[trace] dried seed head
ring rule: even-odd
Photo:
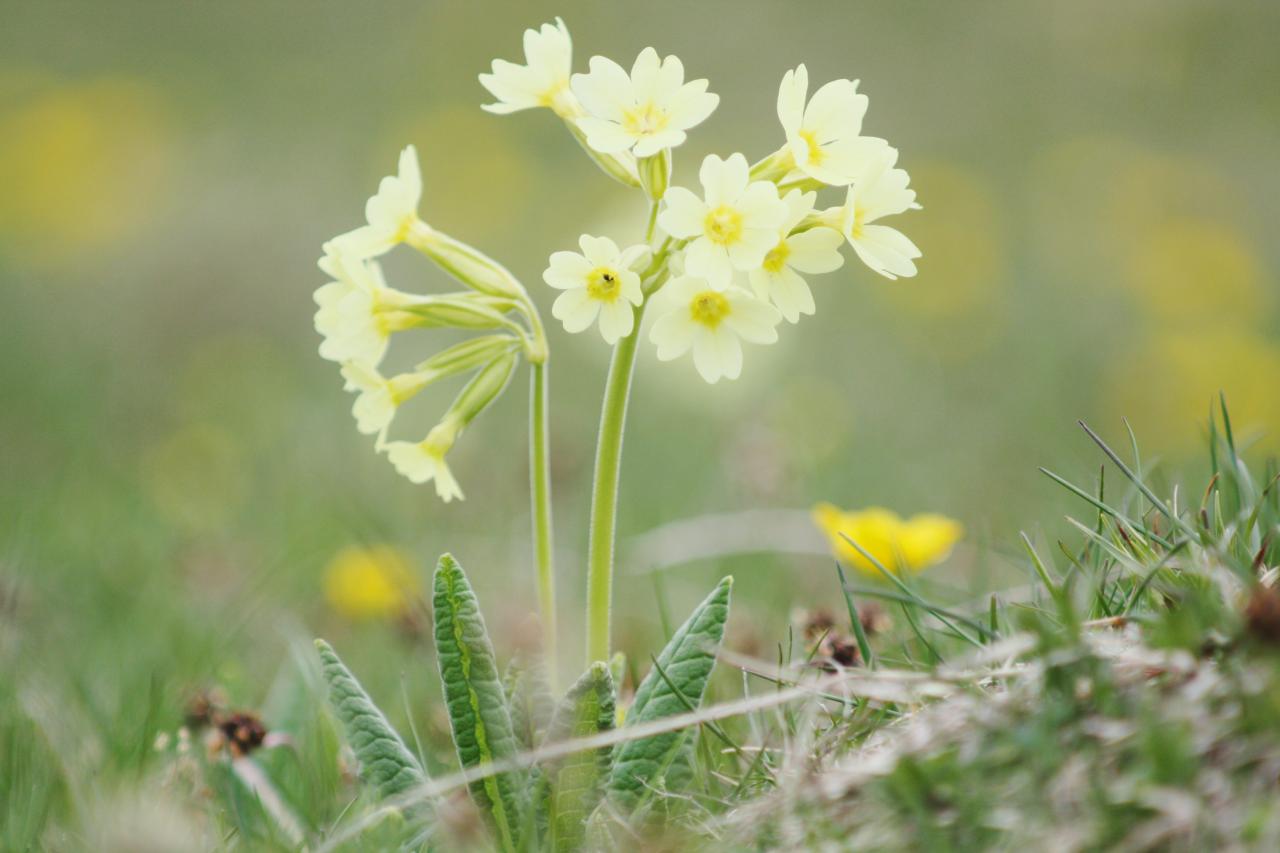
[[[214,725],[216,720],[226,706],[226,697],[218,688],[201,688],[188,696],[184,708],[184,719],[186,724],[190,729],[199,730],[210,725]]]
[[[226,747],[234,757],[244,756],[261,746],[267,735],[267,729],[258,716],[250,712],[242,711],[227,714],[221,717],[217,725],[225,741]]]
[[[1253,589],[1243,612],[1247,633],[1256,640],[1271,645],[1280,645],[1280,592],[1274,588],[1256,584]]]

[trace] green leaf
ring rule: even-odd
[[[457,752],[463,769],[513,758],[519,750],[492,648],[476,597],[459,564],[448,554],[441,556],[433,581],[434,632],[440,673]],[[503,850],[514,851],[521,847],[526,782],[522,773],[509,771],[474,782],[470,787],[471,796],[492,827]]]
[[[545,664],[541,656],[534,655],[530,657],[517,657],[510,662],[504,676],[504,690],[507,697],[513,730],[517,740],[523,749],[533,749],[540,743],[555,709],[555,701],[551,692]]]
[[[323,675],[328,685],[330,701],[360,764],[360,778],[375,788],[379,796],[392,796],[425,783],[427,777],[423,768],[330,645],[323,640],[317,639],[315,645],[321,661]]]
[[[543,769],[548,791],[548,831],[550,846],[554,851],[576,851],[584,846],[587,820],[602,796],[604,783],[610,771],[613,747],[602,747],[570,755],[547,764]],[[547,735],[547,744],[585,737],[613,728],[616,713],[613,681],[607,664],[596,661],[570,689],[556,710]]]
[[[656,661],[667,678],[652,668],[637,690],[626,720],[627,726],[643,723],[686,712],[689,704],[700,705],[715,662],[714,652],[722,640],[729,611],[732,577],[725,577],[676,632]],[[616,752],[608,786],[611,795],[625,810],[631,810],[658,784],[670,785],[675,779],[662,779],[676,762],[688,736],[684,730],[659,734],[621,744]]]

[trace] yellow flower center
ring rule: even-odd
[[[625,130],[631,134],[640,135],[656,134],[666,128],[669,123],[670,119],[666,112],[652,102],[642,105],[624,112],[622,124]]]
[[[539,95],[538,101],[541,106],[550,108],[558,115],[564,116],[572,111],[571,107],[572,103],[569,99],[569,81],[567,78],[558,80]]]
[[[690,306],[691,316],[694,321],[714,330],[730,312],[730,304],[724,295],[713,290],[699,292],[693,299]]]
[[[610,267],[598,267],[588,274],[586,287],[588,295],[591,299],[604,302],[614,302],[620,296],[621,282],[619,272]]]
[[[407,240],[417,219],[416,213],[412,213],[403,217],[393,238],[396,243],[402,243]]]
[[[864,221],[866,213],[864,209],[859,206],[855,205],[854,210],[854,214],[850,231],[851,236],[856,239],[862,237],[863,231]]]
[[[704,220],[704,233],[712,242],[726,246],[735,242],[740,238],[742,231],[742,218],[740,213],[732,207],[723,204],[708,213]]]
[[[766,256],[762,265],[765,270],[771,273],[778,273],[782,271],[791,252],[791,250],[786,240],[782,239]]]
[[[820,144],[814,131],[808,130],[801,130],[798,135],[805,141],[808,151],[808,162],[813,165],[817,165],[821,163],[826,155]]]

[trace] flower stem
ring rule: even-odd
[[[608,661],[610,653],[610,615],[618,489],[624,426],[644,305],[637,308],[632,332],[617,343],[611,362],[605,390],[595,463],[588,554],[587,599],[587,662]]]
[[[548,388],[547,363],[531,363],[530,424],[530,469],[532,514],[539,606],[543,631],[543,650],[553,690],[557,668],[557,628],[553,558],[552,509],[548,417]]]

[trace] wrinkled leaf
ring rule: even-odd
[[[625,722],[629,726],[687,712],[690,704],[700,706],[715,660],[715,651],[722,640],[729,611],[732,577],[725,577],[674,635],[656,660],[667,678],[652,668],[637,690]],[[623,809],[631,810],[659,783],[669,789],[688,774],[668,772],[679,765],[679,757],[688,737],[688,731],[663,733],[621,744],[616,751],[608,785],[610,794]]]
[[[513,758],[519,750],[489,637],[475,595],[459,564],[448,554],[441,557],[433,581],[434,632],[440,674],[458,756],[463,769]],[[493,830],[503,850],[520,850],[525,808],[525,774],[509,771],[474,782],[470,787],[471,796]]]
[[[547,791],[548,839],[551,849],[558,851],[574,851],[583,848],[586,832],[586,821],[600,800],[611,767],[612,747],[603,747],[573,754],[549,763],[543,769]],[[547,735],[547,744],[590,736],[614,728],[615,710],[614,688],[608,665],[598,661],[572,686],[556,710]]]
[[[330,701],[360,764],[360,778],[372,786],[380,796],[391,796],[423,784],[427,774],[350,671],[327,642],[317,639],[315,643],[321,661],[323,676],[328,685]]]
[[[514,733],[522,749],[533,749],[540,743],[555,709],[555,701],[550,688],[545,664],[540,656],[514,658],[507,668],[504,678],[504,690],[507,697]]]

